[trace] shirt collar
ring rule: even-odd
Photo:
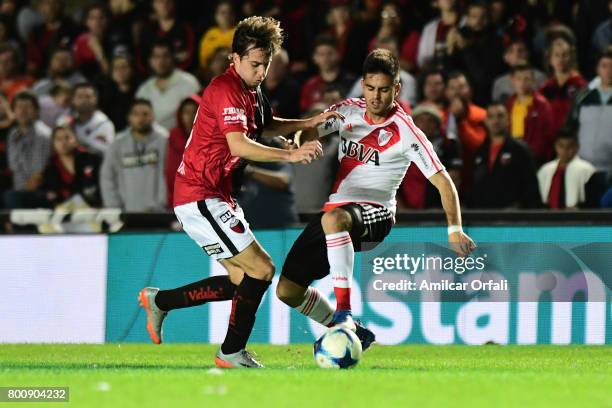
[[[399,104],[395,101],[394,100],[392,107],[386,117],[384,121],[380,123],[375,123],[368,117],[367,112],[367,108],[364,113],[363,118],[369,125],[374,126],[379,126],[386,123],[398,110],[398,108]]]

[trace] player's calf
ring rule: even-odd
[[[333,309],[330,303],[318,290],[313,287],[305,288],[282,276],[281,277],[276,289],[277,296],[281,301],[295,309],[302,314],[327,327],[331,322],[333,314]]]
[[[257,310],[274,274],[275,267],[270,257],[257,242],[253,241],[246,249],[233,257],[222,260],[222,264],[228,263],[241,268],[244,272],[243,279],[237,287],[232,300],[232,308],[229,321],[229,328],[221,348],[222,355],[232,355],[245,349],[249,337],[255,322]]]

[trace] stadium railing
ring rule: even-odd
[[[169,212],[151,213],[134,213],[122,212],[117,209],[86,209],[69,212],[61,210],[42,209],[26,210],[0,211],[0,225],[11,225],[19,227],[49,225],[59,225],[63,223],[82,224],[97,223],[102,226],[99,232],[111,232],[145,230],[179,230],[180,228],[174,214]],[[573,210],[561,211],[539,210],[471,210],[462,210],[464,226],[487,225],[547,225],[551,224],[612,225],[612,210]],[[396,224],[401,226],[420,225],[446,225],[446,220],[443,210],[432,210],[410,211],[400,210],[396,215]],[[300,213],[300,220],[302,224],[307,223],[317,212]],[[71,232],[69,231],[50,231],[54,232]]]

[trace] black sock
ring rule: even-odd
[[[253,278],[245,274],[243,279],[236,289],[232,302],[232,309],[230,317],[228,331],[220,350],[225,354],[231,354],[244,349],[248,340],[255,322],[256,313],[262,298],[271,282]]]
[[[221,275],[219,276],[213,276],[175,289],[167,290],[160,290],[157,294],[155,300],[156,305],[162,310],[167,311],[175,309],[183,308],[201,305],[208,302],[229,300],[233,298],[236,287],[230,280],[228,275]]]

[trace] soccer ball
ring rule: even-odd
[[[344,369],[353,367],[359,362],[362,352],[362,347],[358,338],[354,332],[338,325],[327,330],[314,344],[314,354],[315,360],[319,367],[324,368],[340,368]]]

